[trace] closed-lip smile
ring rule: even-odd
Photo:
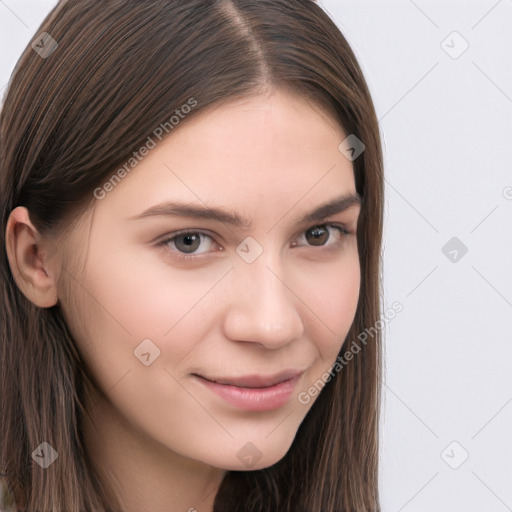
[[[253,374],[236,377],[212,377],[196,374],[192,374],[202,378],[211,382],[243,388],[262,388],[271,387],[288,380],[293,379],[302,374],[305,370],[288,369],[275,374],[266,376],[265,375]]]
[[[306,370],[289,369],[272,375],[258,375],[254,374],[236,377],[219,378],[207,377],[197,374],[192,374],[199,382],[230,405],[243,410],[255,412],[259,412],[276,410],[288,403],[296,387],[300,377]]]

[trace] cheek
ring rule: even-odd
[[[189,272],[168,266],[150,254],[138,253],[137,258],[131,257],[127,251],[108,251],[109,258],[101,258],[96,254],[90,255],[86,274],[74,291],[81,307],[78,315],[81,325],[77,325],[76,318],[72,330],[86,364],[103,390],[110,390],[129,374],[128,380],[144,382],[150,372],[153,376],[159,372],[162,389],[173,389],[173,381],[164,370],[181,361],[204,337],[216,314],[212,300],[215,294],[210,292],[229,268],[199,269]],[[136,357],[149,352],[152,363],[147,367]]]
[[[205,318],[205,313],[212,304],[209,300],[208,291],[219,278],[214,274],[198,279],[187,278],[187,273],[169,270],[162,273],[162,267],[140,260],[137,268],[126,257],[124,261],[120,255],[96,265],[90,262],[87,274],[75,291],[82,308],[69,325],[77,342],[79,351],[95,383],[123,413],[133,425],[151,424],[151,418],[162,411],[162,404],[176,405],[191,418],[198,414],[193,402],[178,381],[182,376],[179,364],[205,335],[205,324],[199,321],[198,314]],[[181,429],[180,419],[168,412],[163,415],[165,427],[172,431]],[[150,365],[144,365],[144,354],[149,354]],[[158,273],[153,271],[156,266],[160,269]],[[76,320],[80,316],[80,327]],[[127,269],[137,269],[129,273]]]
[[[308,319],[308,335],[315,343],[322,360],[329,362],[335,359],[349,331],[354,319],[358,303],[361,283],[359,259],[356,250],[343,257],[340,261],[326,265],[318,265],[314,272],[310,273],[309,279],[303,279],[301,287],[305,308],[309,310]]]
[[[326,328],[338,334],[343,332],[348,325],[352,323],[356,310],[359,297],[361,279],[360,274],[360,267],[357,252],[351,250],[336,261],[324,264],[315,264],[309,272],[305,272],[300,280],[305,304],[318,316],[318,320],[324,323]]]
[[[198,269],[183,270],[164,263],[163,258],[159,258],[150,251],[134,251],[134,256],[123,254],[114,255],[100,264],[90,265],[88,284],[95,299],[104,309],[101,316],[104,327],[118,330],[125,338],[128,333],[133,342],[140,338],[150,338],[161,339],[172,331],[176,325],[186,318],[193,317],[196,313],[196,306],[206,299],[211,289],[229,266],[212,270]]]
[[[333,266],[332,271],[322,272],[322,292],[321,296],[322,308],[327,314],[332,321],[333,326],[340,324],[345,325],[348,319],[351,322],[355,313],[360,291],[360,269],[358,260],[351,258],[347,265],[337,267]]]
[[[200,268],[178,268],[164,262],[162,257],[150,251],[116,251],[111,248],[107,258],[99,254],[90,254],[87,276],[76,289],[85,306],[80,315],[87,319],[86,329],[80,329],[77,338],[82,338],[82,352],[87,352],[90,365],[106,376],[106,386],[112,385],[132,367],[140,368],[140,363],[133,353],[144,339],[150,339],[172,361],[180,361],[214,327],[218,314],[231,298],[218,292],[226,287],[223,278],[230,269],[232,262]],[[315,344],[322,361],[329,361],[335,358],[353,321],[359,296],[360,272],[357,248],[349,244],[347,251],[341,257],[328,261],[295,261],[285,279],[297,298],[295,304],[305,325],[305,335]],[[162,364],[163,358],[157,363]]]

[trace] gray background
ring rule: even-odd
[[[321,5],[332,15],[357,55],[374,98],[384,143],[386,170],[386,204],[384,254],[384,310],[397,300],[404,308],[385,328],[385,358],[381,451],[381,497],[384,512],[500,512],[512,509],[512,394],[510,321],[512,310],[512,165],[509,158],[512,141],[512,0],[449,1],[417,0],[322,0]],[[25,45],[32,40],[40,23],[55,2],[48,0],[0,0],[0,89],[2,95],[10,74]]]

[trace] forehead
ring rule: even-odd
[[[126,216],[133,215],[160,202],[178,199],[185,201],[228,206],[232,209],[247,211],[249,216],[266,211],[288,208],[300,201],[312,202],[325,199],[327,193],[334,197],[355,192],[352,163],[339,151],[338,146],[347,137],[342,127],[321,108],[295,95],[275,91],[271,94],[246,98],[206,111],[180,126],[154,148],[99,204],[99,209],[108,203],[110,208]]]

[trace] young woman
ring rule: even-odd
[[[46,18],[14,70],[0,116],[0,154],[2,215],[1,306],[0,472],[18,510],[49,512],[181,512],[319,512],[380,510],[378,495],[378,432],[381,355],[379,332],[360,336],[379,321],[383,186],[382,151],[375,111],[363,74],[346,40],[325,12],[312,0],[109,0],[69,0],[60,2]]]

